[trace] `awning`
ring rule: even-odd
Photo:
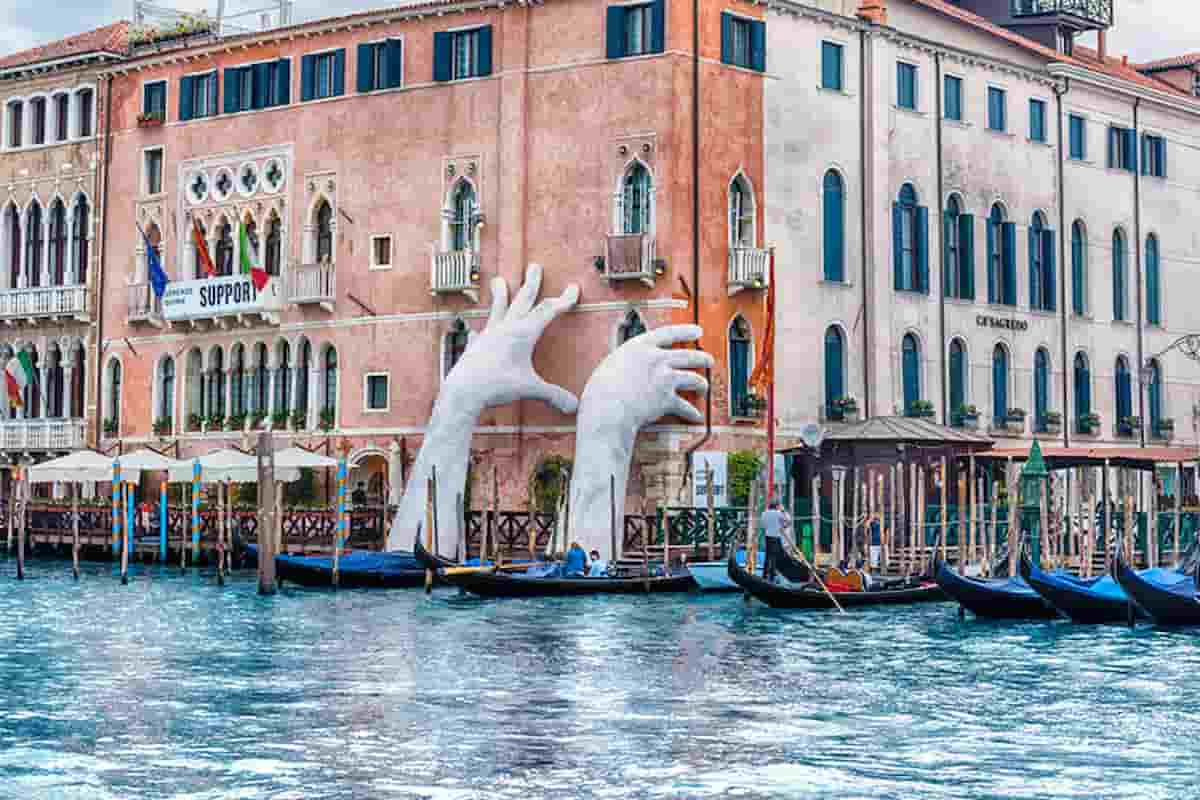
[[[63,457],[32,466],[27,470],[30,483],[51,483],[56,482],[73,483],[110,482],[113,477],[114,458],[92,450],[79,450]],[[125,481],[137,481],[141,472],[127,466],[122,466],[120,480]]]
[[[277,471],[281,469],[296,469],[305,468],[314,469],[337,468],[339,460],[294,446],[280,451],[275,454],[275,467]]]
[[[193,479],[194,462],[199,461],[201,468],[201,483],[258,483],[258,457],[230,449],[221,449],[194,459],[184,460],[170,470],[169,478],[171,482],[188,483]],[[295,467],[281,467],[277,464],[275,470],[275,481],[291,482],[299,479],[299,469]]]
[[[132,453],[121,455],[118,459],[123,469],[136,470],[140,472],[161,472],[186,466],[186,462],[173,459],[149,449],[143,449]]]
[[[1049,469],[1061,469],[1079,466],[1104,466],[1106,462],[1111,466],[1148,470],[1159,466],[1200,461],[1200,455],[1195,448],[1162,446],[1149,447],[1125,446],[1068,447],[1054,446],[1044,446],[1041,453]],[[1024,446],[1019,449],[1001,447],[976,455],[976,459],[1005,461],[1011,457],[1016,463],[1026,460],[1029,454],[1029,446]]]

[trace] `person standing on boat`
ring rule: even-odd
[[[778,501],[770,501],[767,510],[762,513],[760,520],[764,530],[766,543],[763,576],[768,581],[774,580],[776,562],[782,549],[781,535],[791,524],[791,518],[786,512],[780,508]]]
[[[582,577],[586,575],[587,571],[587,559],[586,554],[578,542],[573,542],[567,553],[564,572],[566,577]]]

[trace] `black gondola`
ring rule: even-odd
[[[339,555],[338,586],[344,588],[413,588],[424,585],[426,567],[414,554],[396,551],[352,551]],[[275,557],[276,574],[279,581],[314,587],[331,587],[333,583],[333,560],[331,556],[306,556],[282,554]],[[246,545],[247,557],[257,563],[258,551],[256,545]]]
[[[1053,619],[1059,615],[1044,599],[1020,577],[988,579],[978,579],[957,574],[944,562],[939,559],[935,564],[934,579],[941,588],[964,608],[979,617],[1002,619]]]
[[[1098,624],[1128,621],[1130,606],[1129,597],[1113,577],[1106,575],[1098,578],[1084,579],[1068,574],[1048,573],[1033,565],[1029,559],[1023,556],[1020,561],[1021,576],[1043,599],[1060,613],[1075,622],[1086,624]]]
[[[1180,573],[1168,573],[1169,577],[1140,574],[1131,568],[1118,555],[1114,576],[1126,594],[1143,613],[1157,624],[1174,626],[1183,625],[1200,625],[1200,602],[1196,597],[1197,582],[1193,576]]]
[[[792,609],[833,609],[835,605],[829,594],[815,584],[805,584],[799,588],[773,583],[747,572],[731,555],[728,564],[729,577],[752,596],[773,608]],[[895,605],[944,601],[950,598],[934,583],[917,583],[906,587],[866,591],[838,592],[834,595],[843,607],[854,607],[880,605]]]

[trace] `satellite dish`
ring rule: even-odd
[[[806,446],[814,451],[819,451],[820,447],[825,435],[825,431],[817,422],[809,422],[801,426],[801,439]]]

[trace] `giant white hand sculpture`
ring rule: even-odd
[[[532,355],[538,340],[551,321],[577,303],[579,287],[572,285],[558,297],[545,300],[535,306],[541,288],[542,268],[535,264],[528,267],[525,282],[510,306],[506,281],[498,277],[492,281],[493,302],[484,332],[471,335],[465,352],[443,381],[419,452],[389,534],[388,550],[410,549],[417,529],[426,520],[427,482],[436,466],[438,488],[436,501],[439,526],[437,549],[443,556],[455,553],[457,496],[464,491],[472,435],[482,410],[524,399],[541,399],[566,414],[576,411],[579,402],[571,392],[545,381],[533,370]]]
[[[680,391],[708,391],[708,381],[690,369],[711,368],[715,360],[708,354],[697,350],[667,349],[670,345],[699,339],[703,329],[694,325],[679,325],[655,329],[631,339],[609,354],[592,374],[584,390],[579,407],[574,468],[570,491],[569,536],[587,550],[596,549],[607,559],[612,557],[611,532],[610,479],[615,479],[615,507],[619,537],[624,516],[624,499],[637,432],[643,427],[669,414],[700,423],[704,417],[693,405],[676,394]]]

